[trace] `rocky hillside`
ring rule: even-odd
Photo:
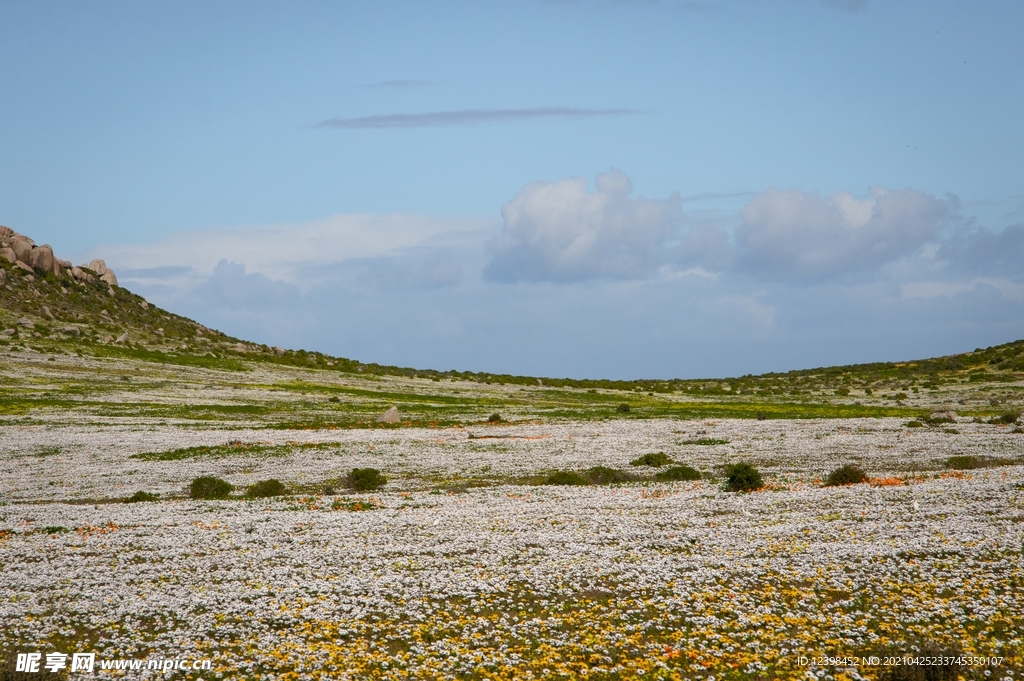
[[[116,276],[101,259],[77,266],[56,257],[49,245],[36,246],[32,239],[0,226],[0,349],[131,357],[168,363],[240,366],[239,362],[266,362],[352,373],[443,379],[459,379],[488,383],[626,391],[649,394],[678,394],[701,398],[785,401],[837,399],[866,404],[912,403],[917,395],[960,384],[969,385],[976,394],[972,402],[987,402],[991,407],[1024,406],[1024,340],[941,358],[820,368],[726,379],[645,379],[629,381],[598,379],[543,378],[456,371],[439,371],[370,364],[303,350],[288,350],[246,342],[207,327],[198,322],[163,310],[118,285]]]

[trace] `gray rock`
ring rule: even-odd
[[[929,415],[929,419],[949,418],[954,422],[958,421],[958,415],[955,411],[951,410],[943,410],[939,411],[935,411]]]
[[[382,423],[400,423],[400,413],[396,407],[391,407],[377,418],[375,422]]]
[[[0,257],[5,259],[12,264],[17,261],[16,253],[10,248],[5,246],[0,249]]]
[[[96,275],[101,276],[108,271],[107,267],[104,260],[100,259],[94,259],[86,266],[82,266],[94,271]]]
[[[162,337],[165,335],[164,329],[162,328],[158,328],[154,331],[156,335]]]
[[[73,326],[68,326],[61,329],[59,333],[70,336],[76,336],[76,337],[81,335],[81,329],[77,327]]]
[[[287,351],[283,348],[279,347],[274,347],[273,350],[275,355],[278,356],[283,356],[286,352]]]
[[[12,328],[8,328],[8,329],[3,330],[2,335],[9,337],[13,336],[16,332],[16,330]]]
[[[126,331],[118,337],[115,342],[121,344],[125,343],[128,339],[129,335]]]
[[[70,270],[72,277],[77,281],[83,283],[90,283],[95,281],[95,277],[79,267],[72,267]]]
[[[19,319],[17,323],[20,326],[30,329],[34,329],[34,323],[29,319],[24,317]]]
[[[35,272],[32,267],[20,259],[15,262],[15,266],[31,274]]]
[[[107,269],[101,276],[100,274],[100,280],[106,283],[111,286],[117,286],[118,284],[115,274],[112,270]]]
[[[4,226],[0,225],[0,240],[3,240],[14,235],[15,233],[11,228]]]
[[[55,317],[47,306],[42,306],[41,309],[45,315],[49,317],[51,319],[55,319]]]

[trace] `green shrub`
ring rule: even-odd
[[[386,484],[387,479],[379,470],[372,468],[354,468],[350,473],[348,477],[349,486],[358,491],[370,491],[378,488]]]
[[[496,413],[491,414],[487,420],[491,423],[498,423],[503,422],[503,418],[499,413],[495,412]]]
[[[916,420],[913,420],[906,423],[906,427],[913,428],[919,428],[924,426],[925,425],[921,422]]]
[[[726,439],[714,438],[700,438],[698,439],[693,439],[684,441],[680,444],[686,445],[690,445],[713,446],[727,444],[730,442]]]
[[[190,497],[194,499],[226,499],[234,488],[231,484],[224,480],[211,476],[203,476],[194,479],[191,484],[190,489]]]
[[[604,466],[596,466],[589,469],[585,472],[584,476],[588,483],[598,485],[632,481],[635,477],[623,471],[621,471]]]
[[[853,464],[846,464],[830,473],[826,481],[826,486],[839,486],[857,484],[865,482],[868,478],[864,470]]]
[[[736,492],[757,490],[764,486],[761,476],[757,469],[748,463],[742,462],[726,467],[727,480],[726,490]]]
[[[983,467],[983,463],[978,457],[970,455],[958,455],[950,457],[946,460],[946,465],[955,470],[973,470]]]
[[[693,468],[687,465],[680,465],[672,467],[660,472],[656,475],[656,479],[663,481],[685,481],[698,480],[702,477],[700,472]]]
[[[558,471],[548,476],[543,483],[546,485],[587,485],[588,481],[581,474],[571,471]]]
[[[286,491],[285,485],[275,478],[257,482],[249,486],[245,496],[252,498],[265,498],[283,495]]]
[[[648,453],[632,461],[630,465],[637,466],[647,466],[658,467],[666,465],[672,462],[671,458],[667,456],[664,452],[658,452],[654,453]]]
[[[1014,411],[1008,411],[995,417],[990,420],[990,423],[997,424],[1011,424],[1015,423],[1020,419],[1021,413]]]
[[[629,403],[622,403],[617,406],[617,411],[620,413],[629,413],[631,409]]]
[[[927,417],[923,420],[927,423],[932,426],[944,424],[953,423],[954,419],[948,416],[938,416],[936,417]]]
[[[143,491],[138,491],[131,496],[125,499],[125,503],[146,502],[150,502],[157,501],[159,497],[155,494]]]

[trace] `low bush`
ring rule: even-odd
[[[503,417],[498,413],[496,412],[491,414],[487,420],[491,423],[499,423],[503,422]]]
[[[211,476],[203,476],[194,479],[190,486],[190,497],[194,499],[226,499],[234,489],[233,485],[222,479]]]
[[[584,474],[584,476],[588,483],[598,485],[626,482],[636,479],[633,476],[623,471],[621,471],[604,466],[596,466],[587,470]]]
[[[727,480],[726,485],[726,489],[733,492],[750,491],[761,489],[764,485],[762,478],[758,470],[749,463],[741,462],[726,467]]]
[[[700,472],[693,468],[687,465],[674,466],[658,473],[655,477],[659,480],[664,481],[687,481],[698,480],[702,477]]]
[[[159,495],[143,491],[138,491],[131,496],[125,499],[125,503],[146,502],[151,502],[159,500]]]
[[[864,483],[868,478],[864,470],[858,466],[853,464],[847,464],[829,473],[825,485],[828,486],[840,486]]]
[[[287,492],[285,485],[275,478],[257,482],[249,486],[245,496],[252,498],[265,498],[283,495]]]
[[[919,428],[924,426],[924,423],[916,420],[913,420],[906,423],[906,427],[913,428]]]
[[[1007,425],[1015,423],[1020,419],[1021,413],[1014,411],[1008,411],[991,419],[989,423],[998,424],[1007,424]]]
[[[657,452],[655,453],[648,453],[630,462],[632,466],[645,466],[660,467],[672,463],[672,459],[663,452]]]
[[[542,484],[549,485],[588,485],[588,480],[578,473],[571,471],[558,471],[548,476]]]
[[[374,468],[354,468],[350,473],[348,477],[349,486],[358,491],[369,491],[380,488],[387,482],[387,478],[378,470]]]
[[[972,470],[984,467],[982,460],[975,456],[971,455],[958,455],[950,457],[946,460],[947,467],[957,470]]]
[[[629,403],[622,403],[617,406],[617,411],[620,413],[629,413],[631,409]]]

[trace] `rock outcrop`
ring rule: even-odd
[[[375,420],[379,423],[400,423],[400,413],[396,407],[391,407]]]
[[[116,274],[108,268],[103,260],[95,259],[87,266],[73,267],[69,261],[56,258],[50,245],[44,244],[38,247],[32,239],[5,226],[0,226],[0,258],[3,258],[27,271],[41,274],[51,273],[57,276],[68,276],[79,282],[93,282],[97,277],[111,286],[117,286]],[[94,276],[85,270],[96,272]]]

